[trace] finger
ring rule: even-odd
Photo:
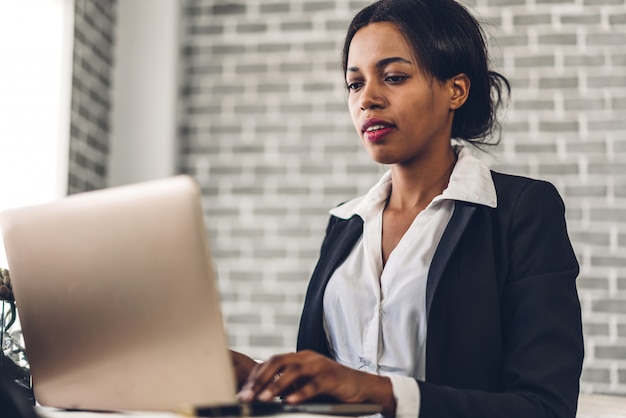
[[[284,367],[286,355],[279,355],[274,356],[264,363],[257,366],[251,371],[246,382],[238,395],[241,400],[250,401],[256,398],[259,393],[265,389],[268,384],[272,383]]]
[[[230,350],[231,358],[235,372],[238,387],[241,388],[245,383],[252,370],[257,366],[257,362],[245,355],[232,350]]]
[[[285,358],[280,377],[276,379],[265,388],[259,395],[259,400],[269,400],[273,397],[278,395],[287,396],[304,384],[310,384],[319,391],[319,388],[322,383],[329,389],[337,384],[335,379],[328,379],[329,371],[332,376],[332,369],[338,365],[325,357],[313,353],[301,352]]]
[[[363,372],[359,372],[333,362],[323,360],[300,371],[300,380],[298,380],[299,385],[284,398],[289,403],[296,403],[304,401],[320,395],[329,395],[336,399],[348,402],[357,402],[365,400],[361,389],[368,386],[368,379],[370,375]]]
[[[284,399],[287,403],[294,404],[300,403],[308,400],[316,396],[327,393],[326,392],[318,379],[311,379],[306,382],[295,389],[290,393]]]
[[[263,389],[258,395],[258,399],[262,401],[268,401],[275,397],[291,393],[300,383],[302,381],[310,380],[310,375],[303,373],[299,364],[293,364],[285,367],[282,372],[281,375],[276,378]]]
[[[244,381],[237,395],[238,398],[243,401],[250,401],[254,396],[251,390],[254,384],[255,380],[255,376],[257,376],[260,368],[264,367],[264,363],[261,363],[252,368],[248,375]]]

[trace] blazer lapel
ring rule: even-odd
[[[325,239],[325,244],[322,249],[320,257],[309,284],[301,318],[297,342],[297,350],[312,349],[323,354],[329,355],[326,339],[323,328],[323,297],[327,283],[335,270],[347,257],[362,234],[363,228],[363,221],[359,216],[354,216],[348,220],[339,220],[331,229]]]
[[[428,275],[426,293],[426,309],[427,319],[429,316],[433,298],[444,270],[468,223],[477,208],[466,204],[462,202],[456,201],[454,212],[444,232],[433,257]]]
[[[329,248],[323,252],[323,257],[319,260],[318,264],[321,268],[319,272],[315,272],[316,280],[315,298],[322,298],[326,285],[332,274],[336,269],[346,258],[350,253],[361,235],[363,231],[363,221],[359,216],[354,216],[346,221],[337,223],[331,230],[326,240],[328,244]]]

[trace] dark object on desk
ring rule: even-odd
[[[18,391],[21,392],[21,396],[27,399],[32,406],[35,403],[32,388],[29,387],[30,375],[28,371],[19,366],[10,358],[6,356],[0,350],[0,377],[4,380],[13,383]]]
[[[367,403],[303,403],[293,405],[285,404],[283,408],[283,412],[292,413],[322,414],[338,416],[362,416],[378,414],[382,412],[382,406],[377,404]]]
[[[245,417],[269,415],[277,414],[282,411],[282,402],[268,402],[266,403],[248,403],[206,406],[198,406],[186,408],[179,412],[184,416],[193,417]]]
[[[0,374],[0,409],[2,417],[21,418],[38,418],[34,408],[31,404],[23,389],[16,383],[8,378],[4,374]]]
[[[382,407],[376,404],[340,403],[314,403],[288,404],[280,402],[255,402],[247,404],[246,403],[219,406],[197,407],[192,407],[181,412],[186,416],[195,417],[248,417],[270,415],[281,413],[299,413],[320,414],[348,416],[360,416],[376,414],[382,412]]]

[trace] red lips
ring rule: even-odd
[[[373,143],[378,142],[384,138],[388,133],[392,131],[395,125],[387,121],[381,119],[373,118],[368,118],[363,121],[361,125],[361,130],[366,140]]]

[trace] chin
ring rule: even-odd
[[[399,162],[398,158],[393,158],[389,156],[385,156],[377,155],[370,154],[370,158],[375,162],[379,164],[387,165],[391,165]]]
[[[406,159],[406,155],[399,149],[394,149],[388,144],[380,143],[372,144],[364,141],[364,147],[368,154],[371,160],[379,164],[390,165],[404,162]]]

